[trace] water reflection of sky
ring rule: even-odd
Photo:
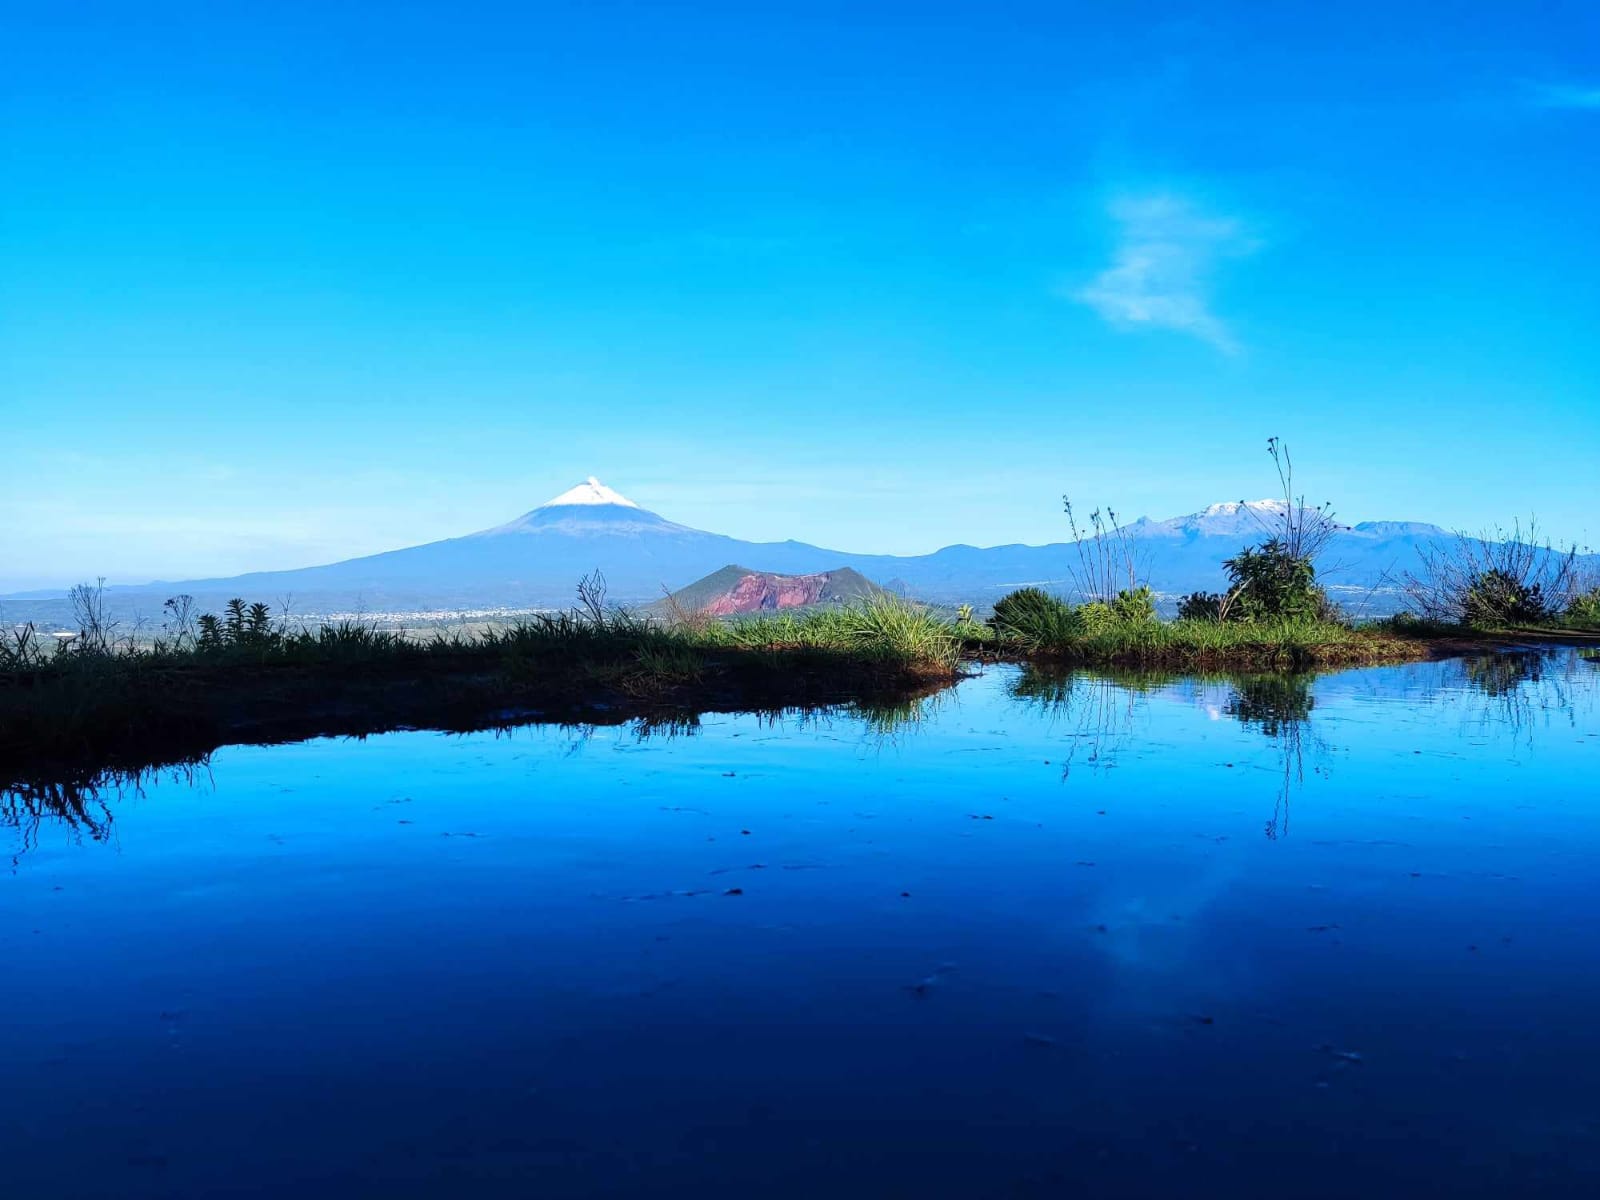
[[[1592,766],[1600,736],[1599,669],[1561,652],[1528,662],[1438,663],[1293,680],[1040,678],[1001,668],[893,719],[705,717],[697,730],[537,729],[461,738],[422,733],[219,752],[201,773],[91,798],[10,797],[6,827],[28,843],[0,884],[0,946],[8,965],[10,1086],[0,1092],[0,1130],[17,1195],[386,1194],[785,1194],[1277,1194],[1587,1194],[1600,1118],[1586,1075],[1599,1065],[1600,943],[1586,934],[1600,829]]]

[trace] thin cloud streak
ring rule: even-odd
[[[1242,348],[1227,324],[1211,310],[1209,282],[1217,260],[1251,253],[1257,246],[1235,219],[1205,215],[1180,196],[1162,194],[1114,201],[1108,212],[1120,227],[1120,238],[1111,264],[1088,285],[1071,293],[1071,298],[1089,307],[1118,329],[1167,329],[1196,337],[1233,356]]]
[[[1576,110],[1600,110],[1600,86],[1586,86],[1563,84],[1534,83],[1529,85],[1532,90],[1533,102],[1536,106],[1546,108]]]

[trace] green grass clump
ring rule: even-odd
[[[1422,656],[1421,644],[1417,642],[1305,617],[1289,617],[1245,623],[1229,623],[1201,620],[1126,623],[1106,626],[1073,649],[1086,661],[1157,666],[1301,669],[1315,665],[1351,665],[1411,660]]]
[[[990,622],[1003,646],[1028,657],[1094,664],[1191,669],[1227,666],[1249,669],[1298,669],[1314,665],[1350,665],[1420,658],[1420,643],[1393,634],[1353,628],[1340,622],[1299,615],[1226,622],[1195,618],[1164,621],[1157,618],[1148,588],[1125,590],[1110,601],[1093,601],[1075,607],[1036,588],[1024,588],[1001,599]]]
[[[996,603],[990,623],[997,637],[1031,650],[1047,649],[1073,643],[1085,634],[1085,621],[1082,611],[1037,587],[1028,587],[1011,592]]]
[[[927,609],[895,597],[875,597],[859,604],[840,608],[756,616],[712,626],[704,636],[743,649],[768,653],[813,650],[845,654],[875,663],[924,669],[936,673],[955,674],[960,657],[963,640],[957,626]]]
[[[1099,638],[1093,650],[1109,661],[1132,661],[1202,667],[1226,665],[1237,667],[1302,669],[1314,665],[1351,665],[1409,660],[1422,656],[1418,643],[1300,615],[1243,623],[1186,620],[1111,631]]]
[[[1566,607],[1561,623],[1567,628],[1582,631],[1600,631],[1600,585],[1575,596]]]

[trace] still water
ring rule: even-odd
[[[17,1197],[1111,1196],[1597,1195],[1600,1180],[1600,667],[1561,651],[1270,681],[1050,679],[995,668],[904,716],[704,717],[696,730],[534,728],[465,738],[424,732],[219,751],[206,768],[64,805],[10,795],[0,816],[0,993],[4,998],[0,1192]]]

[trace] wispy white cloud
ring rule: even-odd
[[[1600,110],[1600,86],[1539,83],[1530,83],[1529,87],[1533,103],[1539,107],[1565,109]]]
[[[1549,109],[1600,109],[1600,89],[1593,86],[1580,86],[1569,83],[1540,83],[1533,88],[1539,106]]]
[[[1181,332],[1200,338],[1227,354],[1239,353],[1240,345],[1228,325],[1211,310],[1209,283],[1217,260],[1249,253],[1258,245],[1235,219],[1204,214],[1184,198],[1169,193],[1118,199],[1108,211],[1119,227],[1119,239],[1111,264],[1086,286],[1071,292],[1072,298],[1088,306],[1115,327],[1126,329],[1157,328]]]

